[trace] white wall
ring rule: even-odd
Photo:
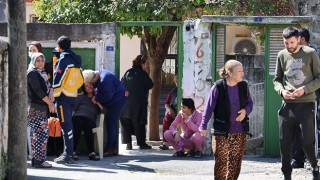
[[[127,70],[132,67],[132,61],[136,56],[140,54],[140,45],[141,39],[136,36],[134,36],[131,40],[128,36],[122,35],[120,38],[120,78],[123,76],[126,71]]]

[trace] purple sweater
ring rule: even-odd
[[[231,111],[230,109],[230,120],[229,118],[230,126],[229,133],[240,133],[244,132],[242,128],[242,126],[240,122],[236,121],[237,116],[239,115],[238,112],[240,109],[240,103],[238,91],[238,85],[232,86],[227,85],[227,88]],[[203,114],[202,120],[199,129],[201,130],[205,130],[207,129],[207,125],[212,115],[217,104],[219,93],[215,85],[214,84],[209,93],[208,100],[204,111]],[[249,97],[246,106],[245,111],[246,109],[246,114],[248,115],[252,112],[253,106],[252,98],[249,92]]]

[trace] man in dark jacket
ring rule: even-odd
[[[70,48],[71,46],[71,40],[65,36],[61,36],[57,41],[58,47],[58,51],[61,52],[60,56],[58,60],[55,65],[53,81],[54,96],[56,100],[56,104],[57,112],[61,125],[63,134],[64,142],[64,151],[59,157],[54,159],[55,162],[61,164],[69,164],[74,162],[72,155],[73,155],[73,135],[72,112],[73,108],[76,102],[77,92],[78,88],[82,86],[83,82],[83,78],[80,70],[82,62],[80,56],[75,54]]]

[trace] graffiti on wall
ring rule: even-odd
[[[211,24],[207,23],[200,23],[199,19],[195,20],[188,20],[184,22],[183,31],[184,54],[183,71],[182,85],[183,93],[183,98],[191,98],[195,101],[195,105],[198,110],[203,111],[205,106],[207,97],[211,87],[211,80],[207,81],[208,77],[211,77]]]

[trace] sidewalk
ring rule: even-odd
[[[213,179],[213,168],[214,162],[212,156],[210,155],[200,158],[182,157],[184,158],[170,157],[174,152],[171,146],[169,150],[160,150],[157,146],[153,146],[153,149],[149,150],[141,150],[135,145],[131,151],[125,150],[125,145],[120,144],[119,152],[120,152],[119,156],[107,157],[100,161],[89,161],[86,156],[80,156],[77,164],[71,165],[61,165],[53,162],[54,157],[52,156],[48,157],[49,162],[53,164],[53,168],[49,169],[36,169],[31,167],[30,161],[28,161],[28,167],[27,172],[29,180],[58,180],[62,179],[89,180],[98,180],[102,179],[115,180],[123,180],[127,179],[134,180],[142,180],[146,179],[159,180],[183,180],[187,179],[198,180],[202,180]],[[269,158],[258,156],[245,156],[239,178],[239,180],[274,180],[281,179],[280,162],[280,158]],[[293,179],[295,180],[312,179],[311,171],[304,169],[298,169],[293,171]]]

